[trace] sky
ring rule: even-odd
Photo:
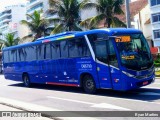
[[[24,3],[28,0],[0,0],[0,11],[4,9],[4,7],[11,5],[14,5],[18,3]]]

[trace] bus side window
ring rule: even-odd
[[[69,57],[79,57],[80,56],[77,44],[75,43],[77,43],[75,39],[72,39],[68,41]]]
[[[108,56],[107,47],[108,35],[104,33],[94,33],[96,34],[91,34],[87,35],[89,39],[91,45],[95,53],[97,59],[102,62],[108,64]]]
[[[84,37],[78,38],[79,41],[78,46],[79,51],[82,57],[89,56],[91,56],[91,54],[88,46],[86,41]]]
[[[16,51],[18,50],[11,50],[11,62],[16,62],[17,60],[17,52]]]
[[[67,40],[63,41],[60,41],[60,46],[61,58],[68,58],[68,47]]]
[[[107,46],[106,42],[108,41],[99,41],[101,42],[98,41],[96,42],[95,43],[95,50],[96,58],[100,61],[104,63],[108,64],[108,59]]]
[[[84,37],[79,37],[81,38],[76,38],[68,41],[69,55],[69,57],[81,57],[90,56],[90,52]]]
[[[25,58],[26,54],[24,50],[24,48],[20,48],[19,50],[18,48],[18,52],[17,59],[20,61],[25,61]]]
[[[30,47],[26,47],[25,50],[25,58],[26,56],[25,60],[27,61],[31,61],[36,60],[36,51],[35,53],[36,49],[36,46],[28,46]]]
[[[17,62],[20,62],[21,61],[20,56],[20,49],[18,49],[17,52]]]
[[[113,44],[111,40],[108,40],[107,43],[107,48],[108,54],[109,64],[113,66],[118,67],[118,63],[115,50]]]
[[[42,45],[37,46],[37,54],[38,60],[44,60],[45,59],[44,48],[45,50],[45,45],[44,44]]]
[[[12,61],[11,58],[12,60],[11,55],[11,50],[8,51],[9,58],[9,62],[13,62]]]
[[[4,51],[4,53],[3,57],[4,63],[9,63],[10,62],[9,57],[9,52],[8,51]]]
[[[51,48],[50,44],[45,44],[45,59],[51,59],[51,49],[49,48]]]
[[[52,59],[59,59],[60,57],[60,42],[56,41],[52,43],[51,44],[51,51]]]

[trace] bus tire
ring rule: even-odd
[[[83,78],[83,85],[82,83],[84,91],[89,94],[92,94],[96,92],[96,87],[93,77],[90,75],[85,75]]]
[[[28,74],[24,74],[23,77],[23,83],[25,87],[31,87],[31,84]]]

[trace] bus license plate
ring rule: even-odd
[[[142,85],[147,85],[148,83],[148,81],[146,81],[142,83],[144,84]]]

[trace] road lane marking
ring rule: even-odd
[[[152,85],[157,84],[155,85],[160,85],[160,83],[155,83]]]
[[[85,104],[92,105],[91,107],[100,108],[114,109],[117,110],[129,110],[131,109],[121,107],[114,105],[106,103],[100,103],[100,104],[88,102],[76,100],[63,98],[55,97],[51,96],[47,96],[47,98],[56,99],[66,101],[72,102]]]
[[[105,103],[99,103],[101,104],[96,104],[90,107],[103,108],[113,109],[122,110],[127,110],[127,111],[131,109],[129,109],[117,106],[111,104]]]
[[[144,92],[142,93],[140,92],[137,94],[142,95],[153,95],[160,96],[160,93],[150,92]]]
[[[147,103],[151,104],[155,104],[160,105],[160,103],[158,102],[153,102],[140,100],[132,99],[125,98],[111,97],[107,96],[107,98],[114,99],[115,100],[119,100],[117,99],[127,101],[131,102],[132,101],[137,102],[146,103],[149,104]],[[98,97],[102,97],[104,96],[100,96]]]
[[[160,87],[152,87],[149,86],[145,87],[141,87],[146,89],[147,88],[152,89],[156,89],[160,90]]]
[[[65,101],[73,102],[80,103],[93,105],[94,103],[87,102],[76,100],[63,98],[55,97],[51,96],[47,96],[47,98],[57,99]]]
[[[47,111],[60,111],[62,110],[55,109],[48,107],[43,106],[30,103],[17,100],[11,99],[0,97],[0,103],[4,103],[10,106],[12,106],[22,109],[20,108],[24,108],[26,110],[33,111],[37,111],[41,110],[44,111],[42,110]]]
[[[46,114],[46,111],[51,111],[53,112],[53,116],[52,116],[54,119],[54,112],[52,111],[60,111],[60,112],[64,110],[55,109],[50,107],[47,107],[43,106],[30,103],[17,100],[11,99],[0,97],[0,103],[3,104],[19,109],[21,109],[25,111],[31,111],[35,112],[33,111],[39,111],[43,113],[41,114]],[[74,119],[79,120],[97,120],[99,119],[88,117],[82,117],[84,116],[80,117],[57,117],[57,115],[55,119],[66,120],[76,120]],[[73,116],[77,116],[77,114],[75,113],[73,113]],[[49,119],[51,118],[46,117]],[[45,120],[45,117],[44,118]]]

